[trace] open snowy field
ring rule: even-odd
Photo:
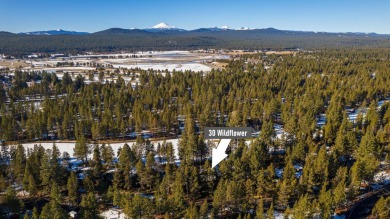
[[[143,70],[153,69],[155,70],[159,70],[163,71],[167,69],[170,72],[174,71],[172,70],[179,71],[183,71],[189,70],[197,72],[201,71],[206,72],[210,72],[211,68],[205,65],[198,63],[191,63],[175,64],[155,63],[143,63],[141,64],[134,64],[128,65],[114,64],[113,67],[116,68],[139,68]]]
[[[69,58],[75,59],[79,59],[98,58],[104,56],[109,56],[109,58],[104,60],[111,61],[115,61],[117,60],[122,62],[130,60],[140,61],[163,60],[171,60],[190,59],[196,61],[202,61],[213,59],[227,59],[231,56],[220,54],[202,53],[186,51],[149,51],[151,52],[146,52],[124,53],[102,54],[86,55],[82,55],[72,56]],[[131,58],[122,58],[127,56],[131,57],[132,55],[137,57]]]
[[[63,143],[65,142],[52,141],[54,142],[34,143],[24,143],[23,145],[27,151],[27,149],[33,149],[35,144],[40,144],[46,149],[52,149],[53,143],[55,143],[59,150],[61,154],[65,152],[66,152],[71,156],[69,157],[74,157],[74,152],[75,142],[71,142]],[[131,148],[134,142],[135,141],[131,142],[113,143],[109,145],[112,147],[115,154],[114,156],[117,156],[117,152],[119,148],[123,147],[124,144],[127,143]],[[171,140],[166,140],[167,143],[170,142],[172,143],[175,151],[175,157],[178,158],[178,145],[179,139],[169,139]],[[158,143],[162,144],[163,141],[151,141],[154,145],[155,149],[157,149],[157,147]],[[91,153],[90,158],[92,155]]]
[[[181,71],[191,70],[197,72],[201,71],[206,72],[211,71],[212,67],[217,67],[216,61],[222,59],[229,59],[231,56],[217,53],[209,53],[194,51],[152,51],[148,52],[122,53],[102,54],[80,55],[65,57],[55,58],[29,59],[24,61],[23,70],[44,70],[52,73],[61,72],[83,72],[96,69],[95,64],[105,66],[112,65],[114,69],[119,68],[139,68],[145,70],[152,69],[156,70]],[[58,62],[62,62],[73,63],[74,66],[70,67],[66,66],[56,67]]]

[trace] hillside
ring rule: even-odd
[[[202,28],[190,31],[183,31],[179,29],[168,28],[167,30],[154,31],[150,31],[138,29],[130,29],[113,28],[90,34],[82,35],[37,35],[15,34],[4,32],[0,32],[0,53],[17,56],[21,56],[35,52],[52,53],[56,52],[73,53],[79,53],[85,51],[108,52],[123,50],[137,51],[160,50],[187,50],[204,48],[213,49],[249,49],[253,50],[264,49],[294,49],[298,48],[307,49],[330,48],[386,48],[390,47],[390,35],[353,33],[334,33],[294,31],[279,30],[274,28],[247,30],[235,30],[215,28]]]

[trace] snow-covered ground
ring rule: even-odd
[[[326,121],[326,115],[324,114],[320,114],[320,116],[317,122],[317,126],[321,127],[325,125]]]
[[[78,59],[98,58],[104,56],[109,56],[110,58],[108,59],[103,59],[110,62],[116,60],[130,60],[128,59],[135,60],[145,60],[150,59],[167,58],[172,59],[173,57],[177,58],[184,57],[193,57],[199,60],[210,59],[227,59],[231,57],[229,55],[213,54],[201,54],[195,51],[195,52],[175,50],[173,51],[154,51],[146,52],[124,53],[102,54],[86,55],[82,55],[72,56],[69,58],[80,60]],[[122,57],[127,57],[128,56],[131,58],[124,58]],[[113,59],[110,57],[114,57],[116,59]],[[131,57],[135,55],[136,57]],[[148,57],[151,56],[153,57]],[[123,58],[118,58],[121,57]]]
[[[374,175],[374,180],[376,183],[383,184],[390,184],[390,171],[388,170],[384,170],[379,172]]]
[[[295,176],[298,180],[301,177],[302,173],[303,167],[299,165],[294,165],[295,171],[296,169]],[[283,172],[285,171],[281,168],[275,168],[275,174],[277,178],[281,179],[283,176]]]
[[[283,126],[278,124],[275,124],[274,127],[275,132],[277,140],[278,139],[282,139],[283,135],[286,135],[286,131],[285,133]]]
[[[351,122],[355,122],[359,114],[360,114],[364,117],[363,118],[365,117],[368,110],[368,108],[364,107],[365,108],[350,109],[346,109],[348,118]],[[322,113],[317,121],[317,126],[321,127],[325,125],[326,121],[326,115]],[[389,101],[390,101],[390,97],[385,98],[387,99],[381,100],[377,103],[377,109],[380,109],[383,105],[385,103]]]
[[[97,68],[95,67],[78,66],[73,66],[75,67],[66,67],[50,68],[43,68],[38,70],[41,70],[50,72],[57,71],[65,71],[63,72],[70,71],[83,71],[94,70]]]
[[[127,218],[125,214],[124,214],[122,209],[112,208],[110,209],[109,209],[100,214],[101,217],[105,219],[114,219],[112,218],[119,219],[125,219]]]
[[[383,104],[389,101],[390,101],[390,97],[388,97],[384,100],[382,100],[377,103],[377,105],[378,109],[382,107]]]
[[[61,155],[65,152],[69,154],[70,158],[68,162],[70,165],[70,169],[75,170],[79,169],[83,171],[88,170],[84,168],[80,169],[80,166],[83,162],[80,160],[75,158],[74,153],[75,142],[66,142],[53,141],[55,142],[33,143],[24,143],[23,146],[24,146],[26,150],[33,149],[35,145],[40,144],[45,150],[52,149],[53,145],[53,143],[55,143],[59,150]],[[127,141],[129,142],[122,142],[118,143],[106,144],[111,146],[114,152],[114,162],[117,162],[117,153],[120,148],[122,148],[125,143],[127,143],[131,148],[135,142],[131,142]],[[180,166],[180,162],[178,154],[178,147],[179,139],[169,139],[171,140],[166,140],[167,143],[172,143],[174,150],[175,154],[175,163]],[[162,144],[163,143],[162,139],[161,141],[151,141],[154,146],[156,150],[157,148],[158,143]],[[85,177],[84,173],[79,173],[78,177],[79,179],[83,179]],[[92,159],[92,154],[88,155],[88,159]],[[93,147],[93,145],[91,145],[91,150]],[[159,160],[157,156],[156,161]],[[141,158],[144,160],[145,162],[145,158]],[[111,170],[114,171],[116,170]]]
[[[113,67],[116,68],[129,68],[127,69],[134,68],[139,68],[145,70],[151,69],[158,70],[162,70],[162,71],[167,69],[170,72],[174,71],[172,70],[179,71],[183,71],[189,70],[197,72],[200,71],[207,72],[211,70],[211,68],[205,65],[198,63],[190,63],[176,64],[156,63],[142,63],[140,64],[129,64],[131,65],[123,64],[114,64]]]
[[[287,134],[284,130],[283,125],[278,124],[274,124],[275,138],[277,139],[281,139],[284,137],[282,136]],[[252,137],[253,137],[257,138],[260,134],[261,131],[254,131],[256,132],[252,132]]]
[[[70,71],[79,72],[91,70],[95,70],[97,67],[89,66],[76,66],[76,64],[94,63],[104,65],[104,66],[112,64],[114,68],[139,68],[145,70],[151,69],[158,70],[165,70],[174,71],[172,70],[180,71],[191,70],[196,72],[200,71],[207,72],[212,69],[202,63],[206,62],[210,63],[220,59],[229,59],[230,55],[217,54],[213,54],[195,51],[191,52],[192,51],[151,51],[149,52],[121,53],[105,54],[81,55],[60,58],[58,59],[41,59],[27,60],[26,64],[35,66],[32,68],[29,66],[24,68],[25,71],[34,70],[44,70],[53,73],[60,71]],[[74,66],[72,67],[65,67],[51,68],[51,66],[56,66],[58,62],[73,62]]]
[[[284,214],[280,212],[275,211],[274,214],[274,218],[277,219],[284,219]]]
[[[66,142],[68,143],[55,141],[55,142],[34,143],[24,143],[23,146],[27,149],[33,149],[35,144],[40,144],[46,149],[52,149],[53,145],[53,143],[55,143],[59,150],[61,154],[65,152],[66,152],[71,156],[69,157],[74,157],[74,152],[73,150],[75,146],[75,142]],[[122,147],[126,143],[127,143],[131,148],[134,142],[129,142],[114,143],[110,144],[113,150],[115,155],[113,156],[117,156],[118,149]],[[174,148],[175,152],[175,157],[178,158],[178,145],[179,139],[169,139],[171,140],[166,140],[167,143],[171,142]],[[153,141],[151,142],[155,145],[154,146],[156,150],[157,148],[158,143],[162,144],[164,142],[162,141]],[[92,154],[89,156],[92,157]]]

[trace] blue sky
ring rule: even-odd
[[[287,30],[303,30],[337,32],[373,32],[390,34],[390,1],[384,0],[272,0],[180,0],[141,0],[137,1],[131,0],[125,1],[112,0],[0,0],[0,31],[19,32],[58,29],[93,32],[113,27],[128,28],[148,28],[162,21],[180,28],[189,29],[226,25],[232,28],[246,27],[255,28],[263,28],[272,27]]]

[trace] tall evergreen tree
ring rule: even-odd
[[[79,218],[84,219],[98,219],[99,217],[97,207],[97,202],[94,194],[90,192],[86,195],[83,196],[80,205]]]
[[[77,205],[78,193],[78,180],[75,172],[72,171],[68,179],[67,185],[68,193],[69,202],[73,205]]]
[[[80,135],[82,136],[78,136],[75,146],[74,151],[74,155],[79,159],[84,160],[82,161],[87,161],[88,157],[89,153],[90,155],[90,150],[89,145],[87,141],[87,140],[84,135]]]

